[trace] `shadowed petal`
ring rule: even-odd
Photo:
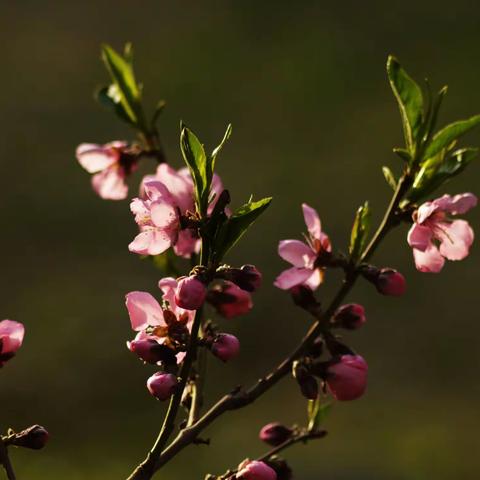
[[[316,239],[320,239],[321,231],[321,223],[320,219],[316,210],[311,207],[307,204],[303,202],[302,207],[305,222],[308,230],[311,236]]]
[[[422,251],[426,250],[431,242],[433,234],[432,230],[428,227],[414,223],[410,229],[408,233],[407,239],[408,243],[411,247]]]
[[[309,279],[312,275],[312,270],[310,269],[293,267],[282,272],[277,278],[274,283],[275,286],[279,288],[284,290],[288,290],[298,285],[302,284]]]
[[[444,265],[445,260],[436,247],[431,243],[428,248],[423,252],[417,249],[413,249],[413,253],[416,267],[418,271],[429,273],[437,273],[441,271]]]
[[[161,307],[155,298],[147,292],[134,291],[127,294],[126,297],[126,305],[133,330],[138,331],[143,330],[149,326],[153,326],[164,325],[163,314]]]
[[[470,246],[472,245],[474,238],[474,233],[467,221],[461,220],[457,220],[451,223],[443,223],[439,225],[439,229],[442,233],[438,235],[441,240],[440,248],[439,249],[441,254],[449,260],[462,260],[468,255]]]

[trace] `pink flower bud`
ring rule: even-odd
[[[16,446],[21,447],[38,450],[43,448],[46,444],[49,438],[49,434],[47,430],[43,427],[39,425],[34,425],[20,432],[15,434],[14,438],[11,443]]]
[[[277,422],[275,422],[266,425],[262,428],[259,434],[259,438],[266,443],[273,446],[277,446],[283,443],[290,438],[293,433],[291,429]]]
[[[265,463],[260,461],[251,461],[247,459],[240,464],[238,468],[238,472],[235,478],[245,480],[277,480],[277,475],[274,470]]]
[[[340,401],[345,401],[354,400],[362,396],[366,390],[368,366],[365,360],[360,355],[343,355],[329,365],[326,371],[326,382],[333,396]]]
[[[24,327],[21,323],[9,320],[0,321],[0,368],[9,360],[15,356],[16,351],[22,346],[25,331]]]
[[[176,377],[172,374],[168,374],[160,372],[157,372],[149,378],[147,382],[147,387],[151,394],[159,400],[163,401],[168,399],[174,392],[177,386],[178,381]]]
[[[335,312],[334,317],[334,321],[335,325],[347,329],[352,330],[360,328],[366,321],[365,310],[363,306],[358,304],[347,304],[342,306]]]
[[[253,305],[250,293],[243,290],[233,283],[226,280],[223,285],[217,285],[210,290],[207,298],[209,303],[213,305],[219,314],[229,319],[241,315],[248,313],[251,309]]]
[[[137,354],[140,359],[147,363],[153,364],[157,364],[161,362],[165,364],[176,364],[176,357],[174,351],[166,345],[160,344],[154,338],[144,338],[146,339],[133,340],[126,343],[130,351]]]
[[[220,333],[216,337],[211,347],[211,350],[214,355],[219,358],[224,362],[226,362],[237,356],[239,353],[240,347],[240,343],[238,339],[234,336],[230,334]]]
[[[260,288],[262,281],[262,275],[260,271],[253,265],[245,265],[240,268],[241,273],[240,277],[243,285],[238,285],[245,290],[251,292],[258,290]]]
[[[406,282],[404,276],[396,270],[388,268],[385,268],[380,270],[375,283],[378,292],[384,295],[395,296],[400,296],[404,294],[406,289]]]
[[[188,277],[184,277],[179,280],[175,295],[175,301],[179,307],[189,310],[198,310],[203,304],[206,298],[207,292],[206,285],[195,276],[190,276]]]

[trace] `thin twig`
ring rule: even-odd
[[[5,470],[8,480],[16,480],[16,476],[11,462],[9,456],[7,447],[2,439],[1,441],[0,439],[0,464],[2,464]]]

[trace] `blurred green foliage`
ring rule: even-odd
[[[150,262],[140,260],[126,249],[136,229],[126,202],[103,202],[92,193],[88,176],[74,161],[74,147],[82,141],[103,142],[130,137],[131,132],[91,99],[93,90],[108,80],[100,59],[100,44],[105,41],[120,49],[127,40],[134,42],[137,74],[144,84],[145,104],[154,106],[159,97],[168,104],[158,123],[171,163],[179,166],[178,127],[181,118],[212,148],[230,121],[235,131],[217,167],[237,207],[252,193],[257,198],[271,194],[276,201],[230,256],[230,263],[255,263],[264,273],[264,286],[255,297],[257,308],[245,318],[223,322],[223,327],[242,337],[242,356],[229,366],[209,360],[208,392],[210,400],[238,383],[249,383],[288,352],[309,324],[309,317],[293,307],[287,295],[270,285],[285,264],[275,254],[278,239],[297,237],[304,227],[299,206],[303,200],[317,208],[334,245],[346,250],[353,212],[367,199],[376,222],[391,191],[382,178],[381,165],[389,165],[397,175],[401,164],[390,149],[402,143],[402,129],[384,70],[387,53],[394,53],[414,78],[428,77],[436,90],[446,82],[450,88],[439,125],[477,113],[480,106],[478,51],[480,43],[480,5],[472,1],[333,2],[173,1],[63,2],[27,0],[0,4],[2,53],[0,126],[2,251],[1,316],[26,323],[27,339],[17,358],[2,370],[1,426],[20,428],[35,422],[48,426],[53,439],[43,452],[14,451],[12,456],[20,479],[114,480],[125,477],[150,446],[161,421],[164,407],[150,398],[144,384],[152,369],[141,365],[124,347],[131,334],[122,296],[130,290],[156,291],[157,274]],[[362,401],[335,406],[325,423],[330,436],[305,448],[298,446],[288,455],[298,480],[477,479],[480,466],[478,455],[472,455],[480,422],[479,403],[477,286],[480,280],[478,246],[467,261],[449,264],[439,276],[416,273],[403,230],[391,235],[375,259],[407,274],[409,290],[403,299],[379,298],[368,284],[359,285],[350,300],[365,303],[369,321],[362,331],[347,335],[349,343],[366,357],[370,366],[370,388]],[[259,428],[268,421],[304,422],[305,402],[288,379],[246,411],[232,413],[209,430],[213,445],[192,447],[166,469],[163,478],[199,479],[208,471],[217,472],[265,450],[256,437]],[[449,184],[449,192],[475,191],[480,179],[480,170],[474,162],[467,175],[456,178]],[[320,292],[329,299],[340,278],[332,272]],[[479,209],[468,218],[478,229]],[[478,133],[467,136],[471,144],[478,144]]]

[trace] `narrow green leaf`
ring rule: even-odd
[[[133,64],[133,45],[131,42],[127,42],[124,47],[124,57],[127,62],[132,66]]]
[[[394,149],[393,147],[393,152],[397,155],[403,160],[409,164],[412,158],[408,150],[401,148],[395,147]]]
[[[244,235],[248,229],[256,220],[268,207],[272,200],[271,196],[257,201],[250,201],[238,209],[222,226],[217,236],[215,244],[214,253],[217,261],[220,261],[224,256],[240,239]]]
[[[152,129],[155,129],[156,121],[157,123],[158,118],[163,111],[166,105],[166,104],[165,100],[160,100],[157,104],[155,108],[154,113],[152,117],[151,124]]]
[[[232,127],[229,123],[226,130],[223,138],[220,144],[214,149],[212,153],[207,159],[207,164],[206,168],[207,180],[208,185],[210,185],[213,178],[214,170],[215,170],[216,158],[219,153],[230,136],[232,131]]]
[[[427,147],[423,158],[427,160],[437,154],[443,149],[448,147],[451,143],[479,124],[480,124],[480,115],[476,115],[466,120],[461,120],[448,125],[434,135],[431,142]]]
[[[433,134],[433,130],[435,129],[437,121],[440,108],[444,98],[448,90],[448,86],[444,86],[438,93],[435,103],[432,108],[430,113],[427,118],[428,118],[427,123],[425,135],[425,139],[427,144]]]
[[[370,208],[368,202],[365,202],[363,206],[359,207],[356,213],[351,232],[349,251],[351,259],[354,263],[359,258],[365,246],[370,228],[371,218]]]
[[[331,411],[333,404],[329,403],[322,404],[320,396],[317,399],[308,401],[307,411],[308,415],[308,431],[313,432],[317,431],[322,424],[325,419]]]
[[[180,145],[183,157],[191,173],[195,186],[196,196],[196,200],[199,211],[202,215],[206,213],[206,209],[208,205],[208,198],[210,186],[207,173],[207,157],[203,146],[194,133],[182,124],[181,128]]]
[[[387,166],[383,166],[382,169],[383,174],[385,179],[390,187],[394,190],[396,190],[397,186],[397,182],[391,170]]]
[[[402,120],[406,145],[409,151],[413,154],[418,138],[417,136],[423,122],[423,97],[421,89],[418,85],[406,72],[400,65],[395,57],[389,56],[387,62],[387,72],[390,84],[398,103]]]
[[[102,58],[110,74],[112,79],[118,90],[120,102],[132,123],[136,125],[142,126],[142,118],[140,100],[141,94],[134,75],[132,65],[112,48],[108,45],[102,45]]]

